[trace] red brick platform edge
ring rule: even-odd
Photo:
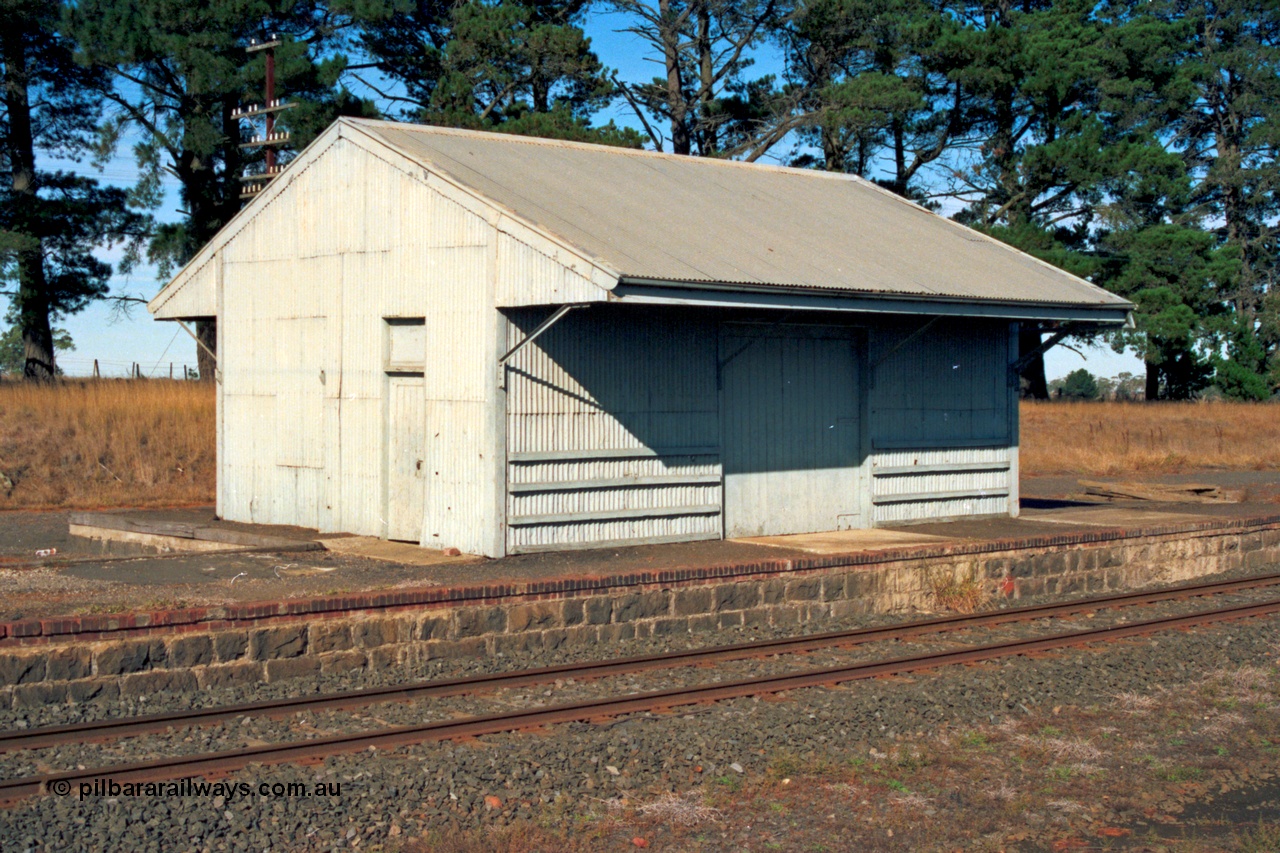
[[[919,545],[821,557],[754,561],[642,571],[606,576],[571,576],[533,581],[361,592],[327,596],[118,614],[98,614],[18,620],[0,623],[0,647],[27,645],[74,638],[89,641],[130,634],[175,633],[244,626],[268,620],[291,621],[302,617],[381,612],[437,606],[510,603],[528,600],[596,595],[635,586],[692,584],[727,579],[769,577],[810,570],[865,566],[899,561],[1086,546],[1132,539],[1183,536],[1191,538],[1228,532],[1245,533],[1280,529],[1280,514],[1141,527],[1137,529],[1107,528],[1022,537]]]

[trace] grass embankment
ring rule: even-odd
[[[0,381],[0,471],[15,483],[11,491],[0,478],[0,509],[53,507],[150,506],[213,502],[215,481],[215,404],[213,387],[207,383],[154,380],[67,381],[50,387]],[[1021,463],[1023,475],[1109,476],[1168,473],[1206,469],[1249,470],[1280,468],[1280,405],[1221,403],[1164,404],[1160,403],[1022,403]]]
[[[147,506],[211,502],[215,492],[215,395],[210,383],[157,380],[104,380],[96,381],[68,381],[46,387],[14,382],[0,382],[0,470],[12,483],[12,489],[0,478],[0,509],[55,507]]]
[[[1263,403],[1166,403],[1071,402],[1023,403],[1021,407],[1021,469],[1024,476],[1055,475],[1113,476],[1117,475],[1173,473],[1210,469],[1237,470],[1262,470],[1280,468],[1280,406]]]

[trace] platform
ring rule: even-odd
[[[626,579],[721,577],[734,575],[733,567],[769,563],[806,565],[814,560],[873,562],[886,555],[909,554],[922,558],[974,550],[999,550],[1002,542],[1020,543],[1024,548],[1074,535],[1092,539],[1212,526],[1220,520],[1264,519],[1280,513],[1280,472],[1247,472],[1216,475],[1234,488],[1246,485],[1246,502],[1217,504],[1155,504],[1138,501],[1097,504],[1069,498],[1077,484],[1072,478],[1024,479],[1022,517],[918,524],[907,527],[521,555],[495,560],[439,552],[365,537],[339,537],[297,527],[240,524],[216,520],[211,507],[109,511],[93,515],[121,528],[167,529],[186,537],[196,532],[223,550],[163,553],[147,547],[97,541],[69,532],[92,518],[82,512],[9,512],[0,524],[0,565],[6,593],[0,601],[0,621],[188,606],[202,607],[420,588],[513,588],[573,581],[625,586]],[[1201,481],[1216,476],[1199,471],[1184,478]],[[36,557],[36,553],[55,549],[51,558]]]
[[[288,540],[289,551],[253,546],[236,550],[143,556],[94,555],[98,543],[67,534],[68,513],[7,513],[1,526],[0,708],[249,684],[367,668],[411,667],[434,657],[483,656],[588,645],[611,647],[632,638],[679,634],[692,638],[723,630],[820,631],[828,621],[891,612],[936,612],[950,607],[947,590],[966,589],[986,608],[1006,600],[1118,591],[1227,573],[1261,573],[1280,563],[1280,505],[1264,494],[1263,499],[1221,505],[1099,505],[1051,497],[1027,497],[1022,518],[993,518],[892,529],[516,556],[498,560],[440,555],[400,543],[338,541],[343,552],[311,550],[330,538],[295,529],[246,532]],[[207,508],[144,513],[145,525],[185,525],[226,531]],[[58,554],[36,559],[33,551],[56,548]]]

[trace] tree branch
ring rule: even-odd
[[[390,101],[397,101],[414,105],[420,108],[425,108],[425,105],[412,99],[394,95],[384,92],[364,79],[359,74],[351,74],[355,79],[381,97]]]
[[[136,105],[121,96],[111,93],[105,93],[107,98],[122,106],[133,120],[140,124],[151,134],[154,139],[162,140],[161,145],[175,163],[180,159],[181,151],[173,146],[168,140],[168,136]]]
[[[500,92],[495,96],[487,107],[486,106],[478,118],[481,122],[485,121],[496,107],[509,95],[514,91],[516,87],[521,81],[512,81]]]
[[[628,85],[619,81],[616,74],[611,75],[613,81],[635,113],[653,142],[657,151],[661,152],[663,148],[662,138],[653,129],[633,95]]]

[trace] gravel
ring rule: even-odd
[[[1270,617],[1059,654],[786,694],[785,701],[741,699],[659,715],[634,715],[600,723],[563,725],[544,735],[514,734],[330,758],[320,767],[255,767],[230,776],[224,783],[248,785],[248,793],[172,796],[44,796],[0,814],[0,850],[310,850],[378,847],[434,829],[512,823],[544,809],[585,809],[591,801],[687,790],[710,779],[763,773],[778,756],[819,754],[837,744],[869,752],[926,730],[998,721],[1040,706],[1109,704],[1118,694],[1143,693],[1159,685],[1194,682],[1216,668],[1273,661],[1280,638],[1280,619]],[[301,715],[284,721],[261,720],[106,745],[84,745],[38,757],[41,766],[100,765],[105,757],[128,761],[161,751],[197,751],[342,729],[378,727],[414,719],[569,700],[606,687],[606,681],[561,684],[443,702],[375,706],[356,713]],[[50,724],[49,714],[121,714],[298,694],[298,682],[191,697],[156,696],[150,702],[44,709],[38,714],[8,712],[5,723]],[[771,667],[821,667],[831,660],[903,654],[956,642],[957,637],[944,635],[923,642],[738,664],[757,674]],[[578,648],[536,658],[433,662],[414,676],[438,677],[594,656],[600,649]],[[772,636],[773,632],[753,631],[620,644],[609,652],[625,655]],[[622,679],[622,687],[644,690],[731,677],[732,668],[670,670]],[[339,795],[285,797],[260,793],[258,785],[339,783]],[[326,680],[313,686],[328,691],[402,680],[404,673],[382,671]],[[1148,619],[1157,614],[1146,607],[1053,624],[1048,631],[1100,626],[1107,618]],[[3,756],[5,777],[32,757]],[[1006,632],[1046,629],[1021,625]],[[1242,601],[1267,596],[1231,596]]]

